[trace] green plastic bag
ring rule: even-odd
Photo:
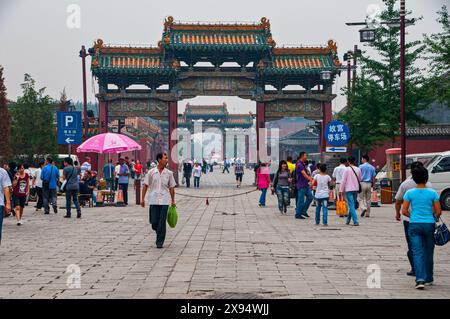
[[[178,215],[176,210],[176,206],[169,206],[168,211],[167,218],[167,222],[171,228],[174,228],[176,226],[178,219]]]

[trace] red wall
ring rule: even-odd
[[[406,153],[409,154],[423,153],[442,152],[450,150],[450,138],[444,138],[440,139],[434,138],[427,138],[418,139],[407,139],[406,144]],[[386,149],[394,147],[400,147],[400,140],[398,137],[395,141],[393,146],[392,141],[386,142],[381,146],[374,150],[369,153],[370,160],[372,164],[376,167],[378,164],[381,169],[385,165],[386,161],[386,157],[385,153]]]

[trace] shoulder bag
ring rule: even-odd
[[[440,221],[443,223],[436,227],[434,237],[436,246],[442,246],[446,244],[446,243],[450,241],[450,232],[446,225],[440,217]]]
[[[73,166],[72,172],[68,179],[64,180],[64,181],[60,189],[61,193],[65,193],[66,191],[66,187],[67,183],[73,175],[75,169],[74,168]]]
[[[48,181],[46,180],[42,180],[43,190],[49,190],[50,188],[50,182],[52,177],[53,171],[53,166],[51,166],[50,171],[51,171],[50,174]]]

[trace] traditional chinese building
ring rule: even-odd
[[[267,121],[288,117],[303,117],[314,120],[321,120],[324,125],[331,120],[331,102],[336,95],[332,93],[332,85],[341,65],[338,57],[336,44],[331,39],[324,47],[278,47],[272,36],[270,22],[265,17],[255,24],[193,23],[176,22],[172,17],[168,17],[165,22],[161,40],[156,47],[126,47],[106,45],[99,39],[89,51],[92,56],[91,69],[99,84],[100,121],[108,124],[108,119],[141,116],[148,116],[160,120],[168,120],[169,137],[178,126],[177,102],[186,99],[190,99],[199,96],[236,96],[256,102],[256,132],[261,135]],[[304,89],[293,91],[284,89],[289,85],[299,85]],[[135,84],[145,85],[147,89],[135,90],[128,87]],[[169,149],[176,147],[177,140],[169,139]],[[175,171],[177,158],[170,161],[171,168]],[[238,67],[226,66],[224,62],[236,62]],[[212,66],[198,66],[198,62],[209,62]],[[117,85],[117,89],[107,88],[111,84]],[[274,86],[275,90],[267,90],[268,85]],[[261,148],[257,138],[257,149]]]

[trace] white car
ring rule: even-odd
[[[440,197],[441,206],[445,210],[450,210],[450,151],[445,152],[437,156],[426,166],[429,172],[429,181],[432,185],[433,189],[437,191]]]

